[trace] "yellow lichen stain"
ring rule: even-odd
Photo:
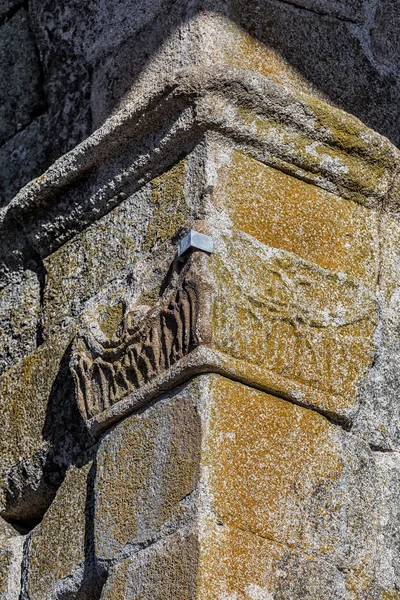
[[[2,466],[6,469],[18,463],[22,456],[26,457],[35,453],[44,443],[42,432],[45,421],[47,407],[52,387],[60,367],[60,363],[72,336],[71,332],[66,331],[59,335],[54,335],[37,350],[3,374],[0,380],[0,410],[3,417],[1,443],[0,451],[2,455]]]
[[[219,600],[223,598],[239,600],[251,600],[251,596],[245,592],[250,585],[257,586],[263,589],[264,595],[259,597],[269,598],[274,590],[274,574],[272,568],[274,560],[278,561],[285,551],[283,547],[239,529],[229,526],[219,526],[209,520],[207,524],[206,534],[201,539],[200,549],[197,600]]]
[[[205,443],[205,450],[202,460],[209,473],[209,485],[213,510],[223,522],[292,548],[331,555],[341,537],[340,516],[343,499],[342,481],[344,469],[339,436],[335,427],[317,413],[298,407],[272,396],[218,376],[213,376],[211,386],[212,401],[209,431]]]
[[[6,541],[0,540],[0,594],[7,594],[6,593],[8,588],[8,580],[10,576],[10,564],[13,558],[12,552],[8,547],[8,542]],[[6,599],[6,595],[2,596]]]
[[[347,201],[335,195],[264,165],[240,153],[235,153],[224,188],[217,193],[224,195],[226,205],[235,226],[265,244],[292,252],[327,269],[344,273],[352,278],[361,280],[372,288],[376,285],[378,262],[378,217],[376,213],[352,202]]]
[[[102,600],[125,600],[127,596],[126,591],[128,581],[129,561],[124,561],[119,564],[117,569],[116,569],[106,585],[102,594]]]
[[[115,435],[105,439],[98,456],[97,486],[99,499],[96,517],[97,523],[97,535],[110,539],[110,546],[115,553],[126,543],[135,539],[142,534],[142,529],[146,523],[151,532],[157,531],[173,514],[178,517],[182,509],[179,506],[180,500],[191,492],[196,483],[199,463],[199,427],[193,407],[182,405],[172,407],[168,405],[159,404],[156,410],[150,410],[142,415],[130,417],[115,430]],[[157,471],[157,484],[154,490],[154,475]],[[164,424],[160,431],[160,421]]]
[[[122,547],[128,540],[128,535],[134,538],[138,533],[138,520],[140,516],[140,508],[147,502],[149,491],[146,486],[151,474],[151,461],[154,456],[155,435],[154,424],[145,420],[135,420],[131,427],[124,427],[125,432],[124,439],[117,442],[117,446],[111,451],[106,442],[105,449],[100,455],[105,457],[99,465],[97,486],[99,497],[97,517],[99,524],[107,536],[106,530],[118,546]],[[120,466],[135,465],[127,471]]]
[[[164,242],[169,239],[176,233],[177,229],[185,224],[190,213],[186,200],[184,190],[186,159],[183,159],[169,170],[152,181],[152,201],[154,205],[154,210],[153,215],[149,222],[143,247],[144,250],[148,250],[154,246],[154,244]]]
[[[371,566],[373,565],[373,558],[371,554],[365,556],[360,554],[357,565],[348,569],[346,575],[345,587],[349,595],[350,600],[359,600],[362,598],[368,597],[368,593],[371,589],[374,583]]]
[[[397,592],[389,591],[391,590],[386,590],[382,593],[381,600],[400,600],[400,596]]]
[[[332,582],[330,574],[346,545],[346,526],[351,536],[357,535],[352,522],[346,523],[349,467],[340,429],[314,412],[213,374],[207,392],[208,426],[205,433],[202,465],[207,477],[210,511],[202,525],[199,577],[199,599],[210,600],[232,597],[249,600],[254,597],[268,597],[282,591],[282,584],[291,584],[290,590],[301,592],[301,577],[307,573],[307,591],[321,592]],[[361,594],[370,590],[374,570],[369,551],[361,549],[356,556],[349,557],[346,570],[338,569],[338,590],[341,576],[352,600],[359,600]],[[300,576],[293,572],[293,566],[298,567]]]
[[[114,305],[108,305],[105,309],[100,319],[99,320],[99,324],[102,330],[107,337],[111,338],[120,324],[123,318],[124,314],[124,305],[122,301],[121,301]]]
[[[156,304],[160,297],[160,284],[147,290],[143,290],[137,302],[137,305],[144,305],[153,307]]]
[[[224,260],[216,253],[211,256],[209,264],[218,287],[212,310],[213,346],[223,353],[240,361],[250,380],[254,377],[254,365],[259,369],[259,377],[267,377],[267,372],[279,376],[287,393],[297,382],[315,391],[313,403],[326,411],[324,391],[330,394],[329,411],[339,412],[353,407],[357,397],[357,385],[367,373],[373,358],[375,333],[378,321],[378,311],[374,299],[361,287],[343,277],[329,273],[288,253],[269,251],[263,253],[250,237],[236,231],[226,238],[228,260]],[[260,387],[265,382],[258,379]]]
[[[372,197],[382,197],[391,184],[395,168],[394,147],[386,140],[367,128],[355,118],[340,111],[311,96],[299,93],[300,101],[309,105],[309,118],[313,117],[315,130],[320,130],[319,139],[315,134],[309,134],[273,116],[266,118],[243,106],[237,108],[238,120],[255,132],[260,140],[266,140],[277,147],[276,160],[282,163],[283,169],[302,179],[306,177],[317,185],[321,184],[320,180],[327,174],[328,180],[333,180],[340,193],[363,205]],[[315,107],[316,113],[311,112]]]
[[[355,117],[340,110],[327,106],[325,102],[313,96],[302,96],[300,97],[307,102],[317,119],[316,126],[329,133],[335,147],[359,159],[365,159],[370,165],[372,171],[369,175],[374,176],[369,185],[379,185],[379,174],[383,174],[386,169],[393,170],[394,166],[395,149],[389,141],[367,127]],[[361,175],[368,177],[368,171],[363,169]]]

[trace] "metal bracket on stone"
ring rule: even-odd
[[[178,247],[178,258],[191,248],[204,251],[211,254],[213,251],[213,241],[211,237],[198,232],[194,230],[190,230],[184,237],[179,240]]]

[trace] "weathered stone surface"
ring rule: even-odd
[[[0,600],[19,600],[21,588],[21,566],[23,554],[23,545],[25,540],[24,536],[20,535],[10,526],[0,518]]]
[[[200,452],[200,419],[195,408],[195,400],[188,389],[170,398],[165,398],[140,414],[132,416],[105,435],[100,442],[97,458],[95,490],[94,531],[97,560],[108,561],[136,546],[146,545],[161,535],[161,530],[172,531],[190,515],[190,495],[197,484]]]
[[[214,345],[233,359],[243,360],[245,356],[250,370],[259,368],[264,374],[267,389],[268,371],[288,381],[283,384],[282,393],[290,394],[291,379],[294,391],[297,383],[318,391],[310,403],[322,410],[350,417],[356,406],[357,385],[371,364],[374,347],[374,335],[377,324],[377,307],[373,297],[361,286],[343,276],[319,269],[311,263],[302,261],[287,253],[260,245],[243,234],[234,232],[210,259],[211,268],[218,290],[213,308]],[[326,399],[327,405],[323,397],[324,391],[332,395],[332,400]],[[298,401],[302,401],[302,394],[299,387]]]
[[[342,575],[330,562],[307,557],[291,548],[234,527],[216,525],[204,544],[203,555],[200,551],[199,585],[197,597],[202,600],[216,600],[222,598],[240,598],[244,600],[296,600],[300,598],[310,598],[322,597],[328,600],[346,600],[350,597],[346,588]]]
[[[27,12],[22,8],[7,22],[0,29],[0,70],[1,74],[0,85],[0,143],[6,140],[19,130],[26,126],[43,107],[44,101],[42,94],[40,65],[33,37],[29,27]]]
[[[398,450],[400,442],[400,424],[398,412],[398,391],[400,383],[398,365],[400,353],[399,322],[399,306],[400,226],[398,219],[387,215],[382,221],[381,230],[382,241],[381,246],[381,259],[379,283],[381,312],[381,319],[380,326],[376,333],[376,349],[373,363],[367,375],[360,385],[359,394],[359,402],[361,407],[354,426],[354,432],[369,442],[371,446],[385,450]]]
[[[51,502],[69,464],[82,450],[88,443],[88,437],[75,406],[68,368],[68,344],[71,337],[67,335],[54,336],[48,343],[41,345],[39,349],[3,373],[0,380],[0,402],[2,418],[1,459],[0,511],[6,517],[20,523],[34,524],[39,520]]]
[[[195,534],[178,533],[141,551],[132,559],[127,560],[117,565],[112,571],[102,593],[102,600],[123,600],[127,598],[139,598],[157,600],[171,599],[180,600],[196,599],[197,575],[198,543]]]
[[[3,0],[3,1],[0,7],[0,18],[6,18],[10,13],[11,12],[16,9],[21,5],[23,4],[23,0]]]
[[[96,586],[93,562],[91,560],[91,546],[93,542],[90,531],[92,475],[92,462],[88,456],[81,466],[71,466],[63,483],[58,491],[54,501],[38,527],[30,534],[27,547],[27,570],[25,577],[23,598],[33,600],[45,598],[59,598],[69,593],[72,597],[86,598],[95,597]]]
[[[377,280],[379,241],[378,233],[379,217],[377,213],[352,202],[347,201],[335,195],[271,168],[241,153],[235,153],[228,165],[223,168],[219,174],[219,184],[214,193],[214,201],[218,206],[225,205],[235,226],[264,244],[292,252],[305,259],[333,272],[343,273],[351,279],[359,279],[375,291]]]
[[[10,367],[20,359],[30,354],[36,349],[40,327],[40,299],[41,289],[37,274],[31,271],[25,271],[21,282],[17,284],[11,284],[0,291],[0,374],[8,367]]]
[[[374,17],[371,35],[372,47],[375,60],[383,65],[381,67],[389,73],[398,75],[399,71],[400,45],[399,27],[400,21],[400,12],[398,3],[387,0],[379,0]]]
[[[85,311],[87,301],[107,287],[107,297],[122,295],[122,303],[129,305],[133,297],[138,294],[143,286],[142,278],[148,277],[147,270],[160,270],[161,264],[173,256],[174,249],[171,245],[171,240],[180,226],[184,225],[189,214],[188,201],[184,193],[186,161],[183,160],[124,201],[121,205],[48,257],[44,262],[47,273],[44,301],[44,314],[43,333],[45,337],[57,328],[71,320],[71,314],[76,318]],[[146,253],[150,250],[154,250],[164,244],[162,250],[155,257],[149,257],[146,266]],[[112,334],[119,323],[117,321]],[[98,253],[99,246],[103,250]]]
[[[382,500],[380,510],[380,522],[381,526],[380,533],[378,540],[380,547],[378,554],[378,565],[379,581],[382,586],[398,591],[400,587],[400,534],[398,526],[399,512],[398,496],[400,487],[400,463],[398,453],[385,453],[377,452],[375,455],[375,460],[380,472],[382,480]]]
[[[25,69],[5,86],[9,111],[1,154],[5,203],[31,175],[73,147],[44,174],[27,186],[1,211],[0,260],[0,407],[4,421],[0,467],[0,512],[18,531],[30,533],[26,542],[11,529],[0,535],[0,595],[13,600],[93,600],[129,597],[292,600],[305,599],[398,600],[400,547],[397,530],[400,468],[397,456],[400,428],[397,408],[399,341],[399,153],[393,145],[342,109],[346,109],[398,142],[398,85],[396,8],[366,0],[273,0],[96,2],[33,0],[24,5],[4,3],[0,36],[25,41],[11,55],[35,56],[33,75],[27,82]],[[214,252],[176,255],[178,238],[193,228],[213,237]],[[20,116],[12,107],[15,88],[22,96]],[[100,439],[89,458],[84,452],[95,443],[84,424]],[[382,16],[390,10],[391,24]]]
[[[319,0],[251,2],[210,2],[206,0],[176,3],[169,0],[132,2],[86,3],[84,7],[76,1],[64,0],[55,6],[50,2],[35,1],[30,3],[29,17],[41,61],[48,108],[43,119],[33,125],[36,134],[22,136],[2,150],[2,176],[10,182],[10,172],[15,171],[15,179],[4,191],[2,203],[7,203],[19,187],[44,170],[57,158],[84,139],[122,105],[127,105],[155,89],[162,78],[170,81],[177,70],[190,67],[202,68],[218,64],[223,68],[234,66],[265,75],[293,89],[312,93],[354,114],[398,144],[399,139],[396,114],[399,81],[396,57],[396,8],[382,1],[374,18],[374,6],[360,0],[352,2]]]
[[[48,114],[44,113],[34,119],[20,131],[0,146],[0,163],[7,166],[1,171],[0,190],[1,206],[5,205],[16,195],[19,190],[31,180],[33,176],[39,175],[51,162],[51,157],[56,158],[60,150],[55,148],[57,141],[51,138],[56,124],[49,119]]]
[[[373,455],[367,445],[314,412],[296,406],[247,387],[213,375],[208,378],[202,389],[203,414],[208,420],[203,442],[202,471],[207,478],[209,511],[203,522],[204,531],[200,553],[200,598],[215,598],[237,594],[243,598],[266,597],[292,599],[318,594],[328,598],[360,598],[362,590],[373,595],[380,584],[385,594],[395,593],[394,581],[383,582],[377,569],[380,559],[379,534],[381,530],[381,480]]]
[[[308,90],[349,112],[356,115],[371,127],[379,131],[397,143],[392,134],[389,123],[393,126],[395,118],[395,98],[398,94],[398,80],[385,73],[379,62],[371,61],[368,45],[370,21],[369,16],[370,9],[365,2],[367,15],[359,29],[342,20],[321,16],[318,12],[301,10],[302,2],[284,2],[251,0],[251,2],[238,0],[231,3],[230,18],[265,47],[274,49],[277,55],[294,70],[296,70],[307,84]],[[351,21],[358,16],[353,2],[351,6]],[[385,113],[385,123],[382,122],[378,106],[382,106]],[[232,52],[230,60],[236,62],[238,53]],[[375,82],[374,91],[369,94],[371,80]],[[315,60],[316,55],[323,60]]]
[[[358,410],[358,385],[366,375],[371,364],[375,348],[374,338],[378,323],[378,307],[374,297],[360,284],[347,278],[343,273],[332,273],[287,252],[262,245],[253,238],[235,230],[226,230],[222,237],[214,227],[215,251],[209,259],[201,252],[189,257],[186,264],[170,268],[171,278],[164,294],[153,308],[139,307],[126,314],[122,332],[109,340],[104,340],[92,329],[76,346],[72,365],[78,402],[82,415],[94,429],[100,429],[155,396],[157,391],[168,389],[198,372],[217,371],[323,412],[349,424]]]
[[[130,112],[122,109],[84,144],[58,162],[42,177],[34,181],[16,197],[6,212],[21,224],[30,243],[40,255],[46,256],[138,190],[156,175],[166,170],[185,153],[189,154],[194,145],[202,139],[201,130],[214,129],[233,140],[244,140],[243,150],[262,159],[265,163],[345,198],[373,208],[379,207],[397,175],[398,154],[388,141],[369,130],[357,120],[309,96],[290,93],[286,88],[261,77],[235,70],[209,70],[204,73],[192,72],[177,75],[174,85],[157,87],[152,94],[151,104],[139,97]],[[200,193],[201,183],[195,170],[189,168],[190,176],[194,178]],[[207,198],[200,194],[195,203],[204,204]],[[156,138],[152,131],[158,123]],[[193,205],[193,214],[200,208]],[[144,120],[143,111],[150,112]]]

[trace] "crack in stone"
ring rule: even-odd
[[[279,3],[282,3],[307,12],[315,14],[319,16],[327,17],[335,19],[346,23],[355,24],[359,25],[359,21],[355,19],[349,18],[351,17],[340,16],[327,12],[313,8],[309,8],[294,0],[275,0]]]

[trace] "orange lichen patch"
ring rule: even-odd
[[[282,545],[231,526],[211,524],[206,534],[202,539],[200,558],[197,600],[271,600],[278,598],[322,598],[326,600],[335,600],[342,597],[343,585],[343,575],[328,561],[320,561],[303,553],[295,552]]]
[[[266,166],[240,153],[235,153],[225,181],[224,189],[219,191],[223,196],[230,215],[235,225],[240,229],[266,244],[293,252],[304,258],[330,270],[342,272],[353,278],[361,280],[372,288],[376,285],[378,262],[378,214],[355,203],[348,201],[298,179]]]
[[[211,384],[210,424],[202,460],[208,471],[212,510],[223,522],[294,549],[302,549],[310,554],[329,556],[334,553],[341,536],[341,512],[344,500],[344,466],[338,429],[316,413],[291,404],[264,393],[218,376],[212,376]]]
[[[394,174],[399,155],[397,150],[387,139],[368,128],[356,117],[336,108],[331,107],[314,95],[299,94],[301,100],[306,102],[313,112],[316,119],[316,127],[326,134],[336,150],[342,151],[359,160],[366,159],[365,166],[360,161],[361,173],[369,182],[377,182],[376,177],[387,169]],[[370,173],[364,170],[368,163],[370,167]]]
[[[216,600],[232,598],[243,600],[252,598],[245,590],[254,585],[263,590],[264,595],[259,598],[269,598],[268,594],[274,592],[274,574],[272,569],[274,561],[279,559],[285,551],[284,546],[279,545],[235,528],[216,524],[210,522],[206,534],[201,540],[197,600]]]

